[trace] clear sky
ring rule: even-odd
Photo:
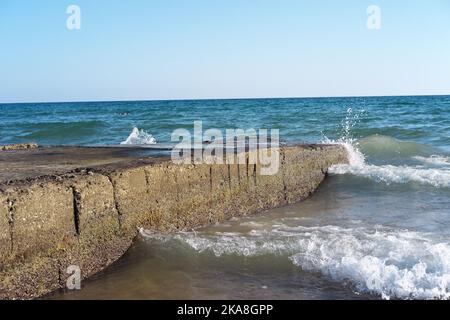
[[[281,97],[379,95],[450,94],[450,0],[407,1],[403,0],[219,0],[71,0],[0,0],[0,102],[171,99],[196,98]],[[67,30],[67,6],[77,4],[81,10],[81,30]],[[373,4],[381,8],[381,30],[369,30],[366,25],[368,6]]]

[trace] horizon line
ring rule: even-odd
[[[410,94],[388,95],[354,95],[330,96],[298,96],[276,97],[245,97],[223,98],[190,98],[168,99],[137,99],[125,100],[127,99],[119,100],[83,100],[73,101],[69,100],[63,101],[45,101],[29,102],[25,101],[15,102],[0,102],[0,105],[25,104],[51,104],[74,103],[95,103],[118,102],[150,102],[193,101],[210,101],[217,100],[221,101],[232,100],[267,100],[274,99],[272,100],[293,99],[317,99],[350,98],[361,98],[406,97],[441,97],[450,96],[450,93],[446,94]]]

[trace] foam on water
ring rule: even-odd
[[[450,299],[450,245],[446,242],[439,242],[430,235],[406,230],[390,229],[379,226],[375,228],[345,228],[334,226],[306,227],[300,226],[290,227],[280,223],[272,225],[270,229],[253,229],[246,233],[217,232],[212,235],[199,234],[190,232],[167,236],[156,235],[142,230],[141,234],[145,237],[166,242],[173,241],[185,244],[198,252],[211,252],[217,257],[226,255],[251,256],[272,255],[283,256],[291,260],[293,264],[308,272],[319,272],[335,281],[349,283],[356,291],[378,295],[385,299],[395,298],[410,299]]]
[[[294,264],[308,271],[318,271],[337,281],[349,281],[355,285],[357,290],[380,295],[385,299],[395,298],[414,299],[448,299],[450,295],[450,246],[446,243],[435,242],[426,236],[415,232],[395,230],[391,231],[376,231],[364,229],[348,229],[323,227],[311,232],[309,236],[299,240],[300,251],[290,257]]]
[[[330,168],[329,173],[341,175],[344,174],[350,174],[367,178],[388,184],[395,183],[410,183],[412,182],[440,187],[450,187],[450,168],[442,167],[437,168],[435,167],[413,166],[404,165],[398,166],[388,164],[382,165],[376,165],[367,163],[365,155],[360,150],[360,143],[353,139],[347,138],[343,138],[337,141],[330,141],[325,138],[325,143],[335,143],[343,145],[346,148],[348,156],[348,164],[335,165]],[[388,140],[388,145],[383,147],[385,149],[393,146],[394,148],[405,151],[405,147],[403,149],[398,146],[405,146],[410,151],[411,146],[416,145],[406,142],[393,142],[393,138],[381,137],[383,138],[372,139],[369,141],[382,144]],[[430,164],[443,163],[448,159],[441,156],[424,157],[415,155],[414,159]],[[367,140],[364,140],[367,148]]]
[[[425,168],[421,166],[413,166],[375,165],[366,163],[364,155],[350,142],[342,142],[348,153],[349,164],[336,165],[331,167],[329,171],[332,174],[349,174],[369,178],[376,181],[383,182],[388,184],[393,183],[407,183],[414,182],[424,184],[432,185],[436,187],[450,187],[450,170],[447,168]]]
[[[450,165],[450,158],[446,156],[433,155],[429,157],[416,156],[414,157],[413,158],[424,163],[429,164],[440,166],[446,166]]]
[[[153,136],[142,129],[140,130],[136,127],[134,127],[132,131],[128,137],[125,141],[121,142],[122,145],[141,145],[156,144],[156,140]]]
[[[428,146],[418,143],[398,140],[394,138],[377,134],[373,135],[357,140],[352,137],[352,129],[357,125],[363,111],[355,111],[349,108],[342,124],[342,137],[336,141],[324,137],[323,142],[341,144],[346,148],[348,157],[348,164],[335,165],[330,168],[329,173],[338,175],[347,174],[363,177],[388,184],[395,183],[417,183],[439,187],[450,187],[450,168],[442,165],[450,164],[447,157],[437,155],[429,156],[424,156],[436,150]],[[429,166],[393,165],[388,163],[390,159],[399,157],[402,159],[413,159]],[[388,162],[387,164],[379,165],[368,163],[365,153],[371,156]]]

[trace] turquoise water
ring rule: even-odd
[[[144,130],[155,137],[158,142],[169,142],[172,130],[179,128],[192,129],[194,120],[202,120],[204,128],[278,128],[282,139],[288,141],[321,141],[324,135],[331,139],[336,139],[342,136],[342,124],[347,115],[347,111],[350,107],[359,117],[351,120],[359,123],[353,127],[351,134],[357,138],[378,134],[393,137],[397,139],[417,142],[449,150],[450,140],[450,96],[432,97],[332,98],[297,99],[214,100],[180,101],[99,102],[73,103],[16,104],[0,105],[0,143],[12,143],[34,141],[42,145],[77,144],[89,145],[118,144],[126,139],[134,127]]]
[[[82,291],[60,292],[54,298],[221,298],[356,299],[449,299],[450,294],[450,96],[403,97],[174,101],[0,105],[0,144],[34,141],[42,145],[69,144],[98,145],[114,145],[125,141],[137,143],[169,142],[171,132],[178,128],[192,129],[194,120],[202,120],[204,128],[280,129],[280,140],[291,142],[333,142],[342,144],[348,149],[350,164],[331,167],[329,177],[312,197],[301,203],[268,211],[259,215],[235,219],[199,230],[167,236],[155,234],[143,230],[135,246],[117,263],[103,273],[84,283]]]

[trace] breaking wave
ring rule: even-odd
[[[290,257],[294,264],[308,271],[318,271],[337,281],[349,281],[354,284],[357,290],[380,295],[385,299],[395,298],[412,299],[448,299],[450,295],[450,246],[446,243],[434,242],[425,235],[408,231],[372,231],[364,229],[356,230],[333,227],[325,227],[312,231],[309,236],[299,241],[300,248],[299,252]]]
[[[332,166],[329,171],[332,174],[342,175],[343,174],[350,174],[367,178],[388,184],[395,183],[409,183],[411,182],[438,187],[450,187],[450,168],[446,167],[431,167],[403,165],[393,165],[389,164],[381,165],[377,165],[371,164],[366,161],[366,157],[360,150],[360,143],[353,140],[342,140],[334,143],[342,144],[346,148],[348,155],[348,164],[343,164]],[[388,150],[392,152],[405,153],[410,156],[425,148],[418,144],[399,141],[389,137],[374,138],[362,140],[362,146],[367,150]],[[425,156],[416,156],[411,158],[430,164],[435,164],[437,163],[444,164],[447,158],[439,156],[423,157]],[[376,145],[379,143],[383,146],[373,146],[374,140]],[[372,145],[367,142],[372,140]]]
[[[141,230],[144,237],[166,242],[173,241],[187,245],[198,252],[209,252],[218,257],[225,255],[251,256],[272,255],[286,256],[295,265],[308,272],[318,272],[335,281],[347,283],[357,291],[378,295],[385,299],[397,298],[406,299],[450,299],[450,244],[433,240],[430,235],[406,230],[390,229],[381,226],[374,228],[343,228],[335,226],[308,227],[298,226],[293,227],[281,224],[275,224],[268,230],[255,229],[247,233],[217,232],[212,235],[199,235],[193,231],[167,236],[157,235]]]
[[[122,145],[143,145],[156,144],[156,140],[153,136],[142,129],[140,130],[136,127],[134,127],[132,131],[128,137],[125,141],[121,142]]]
[[[407,141],[402,141],[389,136],[375,134],[359,140],[358,139],[357,146],[359,150],[366,155],[383,159],[389,159],[401,157],[410,157],[420,155],[425,156],[435,151],[432,147],[419,143]]]

